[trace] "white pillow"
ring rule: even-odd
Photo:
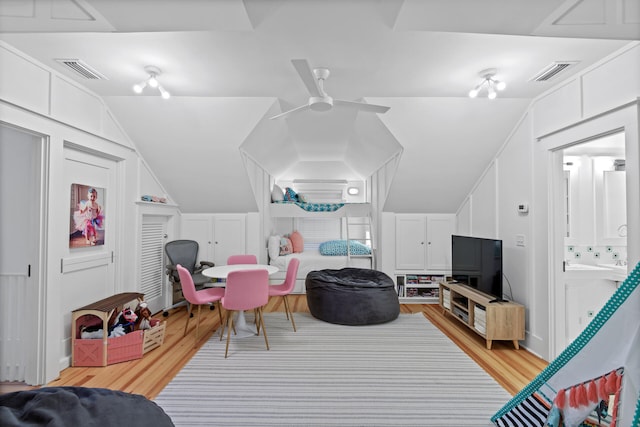
[[[268,254],[270,259],[275,259],[279,257],[280,249],[280,240],[281,236],[277,235],[273,235],[269,237],[268,242]]]
[[[284,193],[282,189],[282,188],[275,184],[274,185],[271,194],[271,198],[272,202],[279,202],[284,200]]]

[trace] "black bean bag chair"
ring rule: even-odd
[[[365,325],[385,323],[397,318],[400,310],[398,298],[393,281],[389,276],[382,272],[368,269],[352,268],[345,268],[338,270],[330,269],[311,271],[307,276],[305,281],[307,301],[310,312],[316,318],[331,323],[346,325]]]
[[[41,426],[60,427],[80,426],[87,427],[121,427],[125,426],[142,427],[174,427],[173,423],[167,414],[155,403],[140,395],[107,389],[82,387],[45,387],[43,388],[16,392],[0,395],[0,426],[7,427]]]

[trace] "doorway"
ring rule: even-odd
[[[42,161],[45,144],[43,137],[5,124],[0,124],[0,236],[0,325],[0,381],[24,382],[28,384],[39,384],[38,374],[43,355],[39,353],[38,338],[43,331],[42,322],[44,314],[38,310],[25,317],[24,307],[42,307],[42,257],[40,251],[44,239],[42,215],[44,203],[42,193]]]
[[[615,132],[561,149],[563,178],[562,183],[563,214],[562,273],[556,283],[555,289],[556,313],[555,331],[557,351],[561,351],[582,332],[616,290],[617,285],[603,268],[626,265],[627,254],[626,239],[626,207],[625,137],[624,132]]]

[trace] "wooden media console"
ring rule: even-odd
[[[519,349],[519,340],[525,340],[525,311],[523,305],[513,302],[502,301],[493,303],[494,297],[485,294],[465,285],[454,283],[439,283],[439,303],[444,313],[448,313],[485,339],[487,349],[491,349],[492,341],[497,340],[507,340],[512,341],[516,349]]]

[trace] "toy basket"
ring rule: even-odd
[[[130,292],[114,295],[73,311],[72,316],[71,334],[72,342],[72,366],[102,366],[141,358],[143,353],[143,345],[144,331],[135,331],[119,337],[105,338],[104,335],[97,339],[81,339],[81,326],[100,326],[104,332],[108,327],[110,317],[126,304],[132,304],[132,301],[142,301],[143,294],[135,292]]]
[[[98,366],[103,366],[103,351],[107,350],[107,365],[118,363],[141,358],[143,354],[142,349],[143,335],[143,331],[135,331],[120,337],[107,338],[106,350],[102,339],[76,339],[74,343],[74,351],[73,366],[81,366],[85,367]]]

